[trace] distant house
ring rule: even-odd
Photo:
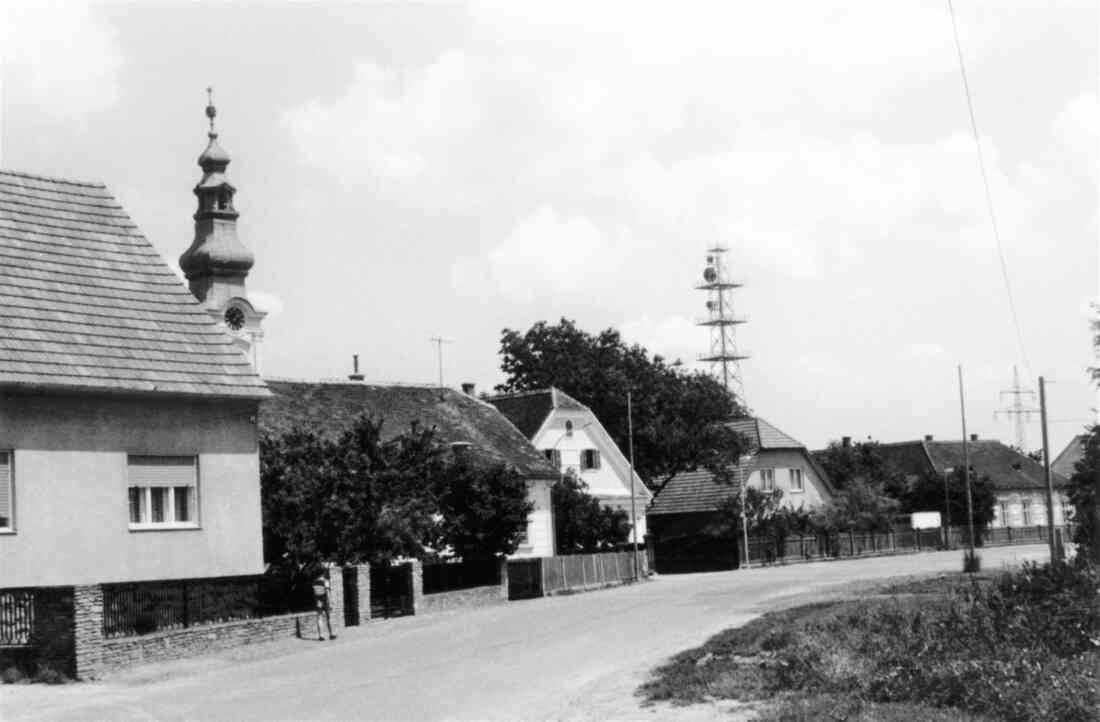
[[[980,440],[975,436],[967,443],[971,468],[980,477],[988,476],[995,492],[993,528],[1043,526],[1047,524],[1045,495],[1046,485],[1044,468],[1042,464],[997,440]],[[883,458],[908,476],[930,475],[942,479],[948,471],[962,468],[964,463],[963,441],[937,441],[927,435],[923,440],[879,444],[878,449]],[[1054,523],[1061,526],[1070,515],[1070,505],[1064,491],[1068,480],[1056,472],[1053,476],[1054,496]]]
[[[296,427],[306,427],[330,438],[338,435],[363,414],[383,421],[383,438],[391,438],[407,431],[414,422],[424,429],[432,429],[443,444],[463,444],[464,452],[477,462],[488,464],[503,463],[515,469],[525,479],[529,499],[534,505],[523,541],[515,556],[552,556],[554,552],[554,530],[549,488],[558,478],[558,472],[495,407],[470,395],[450,389],[424,386],[376,385],[353,381],[314,382],[266,379],[273,396],[262,404],[258,423],[263,434],[281,435]]]
[[[485,399],[503,413],[562,474],[571,471],[588,486],[588,493],[597,498],[603,507],[631,512],[633,495],[633,509],[637,524],[637,540],[643,543],[647,530],[645,510],[653,496],[635,472],[632,492],[630,463],[591,410],[582,403],[556,388],[542,390],[493,396]]]
[[[675,571],[681,569],[735,569],[739,563],[739,541],[733,537],[723,537],[720,533],[723,523],[717,512],[723,503],[740,493],[740,485],[720,483],[708,470],[699,469],[675,475],[657,494],[648,511],[649,528],[656,547],[657,571]],[[763,490],[783,490],[783,505],[810,510],[828,503],[835,493],[828,476],[806,446],[760,417],[733,421],[729,426],[748,438],[753,454],[740,470],[748,486]]]
[[[103,185],[0,170],[0,476],[0,587],[36,587],[253,574],[263,570],[256,418],[259,402],[269,394],[250,362],[223,327],[200,306]]]
[[[1068,481],[1076,472],[1076,464],[1084,457],[1085,447],[1089,438],[1087,434],[1082,434],[1074,437],[1058,455],[1052,463],[1052,471]]]

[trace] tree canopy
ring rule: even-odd
[[[1094,563],[1100,564],[1100,493],[1098,489],[1098,478],[1100,478],[1100,424],[1090,428],[1084,446],[1084,453],[1081,459],[1076,462],[1074,472],[1071,477],[1067,495],[1074,507],[1073,520],[1075,528],[1073,542],[1077,544],[1079,560],[1090,556]]]
[[[636,470],[651,489],[658,490],[678,472],[702,467],[717,472],[732,466],[746,448],[746,440],[725,424],[745,413],[736,400],[719,382],[706,373],[684,371],[659,355],[651,356],[643,346],[626,344],[614,328],[592,335],[578,328],[574,321],[563,318],[556,326],[541,320],[525,332],[509,329],[503,330],[500,350],[505,381],[496,387],[499,392],[521,392],[556,387],[587,405],[624,452],[628,449],[627,391],[632,395]]]
[[[942,515],[945,511],[945,490],[943,477],[936,475],[924,475],[916,480],[902,499],[901,510],[906,513],[921,511],[939,511]],[[986,474],[979,476],[971,469],[971,495],[973,511],[973,524],[979,540],[982,531],[993,521],[996,496],[991,478]],[[965,481],[963,475],[963,470],[960,466],[949,475],[947,495],[952,526],[961,526],[967,523],[967,506]]]
[[[613,547],[628,540],[631,528],[629,515],[623,510],[602,507],[597,499],[587,493],[587,485],[570,472],[554,485],[551,492],[554,517],[556,548],[557,554],[589,553]]]
[[[383,440],[382,421],[362,416],[336,440],[323,439],[308,429],[296,429],[280,437],[263,436],[260,447],[264,551],[266,561],[302,568],[323,560],[342,564],[381,561],[399,557],[422,558],[427,547],[450,547],[456,552],[481,557],[514,552],[529,510],[524,483],[515,472],[503,466],[475,468],[436,440],[432,432],[413,427],[392,439]]]
[[[895,498],[902,498],[906,489],[906,481],[903,473],[884,458],[880,451],[878,442],[872,441],[849,443],[831,441],[825,449],[814,453],[815,457],[821,464],[834,486],[839,490],[844,490],[851,482],[859,481],[879,487],[879,491]]]

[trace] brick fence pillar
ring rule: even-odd
[[[502,599],[509,600],[508,560],[507,558],[503,558],[499,560],[500,568],[500,595]]]
[[[343,576],[341,567],[334,566],[330,568],[329,580],[330,582],[329,605],[330,611],[330,624],[334,634],[337,629],[343,629],[345,621],[344,616],[344,589]]]
[[[363,624],[370,621],[371,617],[371,568],[369,564],[362,564],[356,566],[357,572],[356,576],[358,592],[359,608],[359,623]]]
[[[423,571],[422,564],[419,559],[408,562],[411,567],[412,603],[412,612],[414,615],[423,610]]]
[[[102,586],[97,585],[74,586],[74,643],[75,673],[78,679],[94,679],[100,670],[103,662],[102,657],[104,602]]]

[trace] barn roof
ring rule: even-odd
[[[263,382],[228,334],[206,313],[103,185],[0,170],[0,387],[15,388],[154,393],[228,397],[261,398],[267,395]]]
[[[267,385],[274,395],[260,405],[259,424],[262,433],[281,435],[297,427],[305,427],[329,438],[336,438],[359,417],[364,415],[383,420],[383,438],[392,438],[407,431],[414,422],[421,428],[433,429],[442,443],[469,443],[472,457],[488,462],[512,464],[526,478],[557,480],[560,474],[514,425],[490,404],[452,389],[426,386],[376,385],[357,382],[316,382],[267,379]]]

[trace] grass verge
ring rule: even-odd
[[[862,599],[814,604],[768,614],[741,627],[720,633],[698,648],[683,652],[657,670],[640,691],[645,700],[687,704],[715,699],[770,700],[762,720],[1062,720],[1074,722],[1096,721],[1100,707],[1100,578],[1095,569],[1028,565],[1020,572],[973,576],[959,574],[889,584]]]

